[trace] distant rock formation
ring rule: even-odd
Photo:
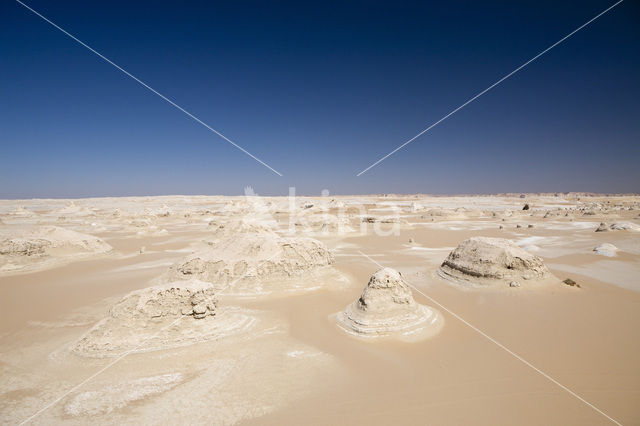
[[[595,232],[605,232],[610,230],[619,231],[623,230],[634,231],[640,231],[640,226],[632,223],[625,222],[615,223],[608,225],[606,223],[602,222],[596,230]]]
[[[95,212],[83,206],[77,205],[74,201],[70,201],[63,207],[55,211],[56,214],[67,216],[86,216],[95,215]]]
[[[274,229],[270,226],[260,221],[243,218],[241,219],[218,221],[210,221],[208,225],[212,231],[214,238],[219,239],[225,239],[240,234],[255,234],[276,235]]]
[[[422,210],[425,208],[421,204],[416,202],[412,202],[410,205],[409,210],[411,212],[417,212]]]
[[[34,212],[22,206],[18,206],[9,213],[10,217],[11,216],[19,218],[32,218],[37,216],[38,215]]]
[[[337,315],[338,324],[346,331],[357,336],[368,337],[377,337],[392,336],[412,340],[427,337],[438,332],[443,324],[443,319],[436,310],[416,303],[412,295],[411,289],[404,280],[399,272],[390,268],[383,268],[376,272],[370,279],[358,300],[346,307],[344,311]]]
[[[535,282],[554,277],[539,257],[531,254],[507,239],[482,237],[473,237],[464,241],[455,249],[451,252],[442,264],[439,270],[439,275],[444,278],[456,282],[466,284],[476,284],[482,286],[492,285],[497,283],[509,285],[513,281],[519,284]]]
[[[593,251],[600,255],[606,256],[609,257],[615,257],[618,250],[618,249],[615,245],[608,243],[604,243],[597,246],[593,249]]]
[[[344,208],[346,207],[345,203],[340,200],[334,199],[333,199],[328,203],[328,207],[331,208]]]
[[[321,234],[341,234],[355,232],[355,229],[351,226],[351,222],[346,216],[340,215],[336,215],[325,213],[317,213],[306,216],[298,217],[295,223],[296,231],[303,232],[310,235]]]
[[[164,392],[173,388],[183,382],[185,379],[183,375],[179,373],[173,373],[141,378],[122,382],[116,384],[110,385],[98,390],[86,391],[79,393],[63,406],[66,415],[73,416],[97,416],[107,414],[107,415],[130,404]]]
[[[613,223],[610,227],[611,230],[623,230],[640,231],[640,226],[632,223],[624,222],[622,223]]]

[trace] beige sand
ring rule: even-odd
[[[0,277],[0,422],[17,424],[55,402],[30,421],[34,424],[138,423],[381,424],[608,424],[609,420],[448,313],[453,311],[624,425],[640,423],[640,338],[640,265],[640,197],[537,194],[472,197],[366,196],[297,199],[290,213],[288,198],[263,198],[261,203],[241,197],[163,197],[106,199],[0,201],[0,230],[12,237],[39,226],[54,226],[99,238],[114,249],[107,256],[65,257],[65,261],[40,264],[37,269]],[[334,267],[348,282],[275,297],[216,296],[216,309],[235,313],[245,325],[236,333],[212,333],[210,328],[168,329],[149,340],[158,343],[134,351],[89,381],[82,383],[115,359],[78,353],[77,345],[128,293],[153,286],[173,265],[220,238],[216,224],[258,217],[287,239],[291,230],[320,240],[332,253]],[[381,268],[376,263],[397,269],[413,289],[414,302],[437,309],[445,320],[441,331],[426,339],[412,342],[358,338],[346,333],[330,318],[358,299],[372,274]],[[462,287],[441,278],[437,271],[452,250],[469,237],[507,238],[541,260],[558,280],[543,286]],[[606,243],[616,246],[615,257],[601,255],[593,249]],[[137,338],[150,331],[132,328],[126,331]],[[608,224],[609,232],[595,232],[602,221]],[[572,278],[580,287],[563,285],[564,278]],[[196,319],[190,313],[185,320],[206,321],[216,316]],[[341,232],[331,223],[344,225],[348,232]],[[313,217],[305,229],[301,217]],[[222,232],[224,239],[240,232]]]

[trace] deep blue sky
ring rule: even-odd
[[[450,193],[551,191],[640,192],[640,4],[628,0],[361,177],[355,174],[615,2],[585,1],[388,2],[204,2],[110,1],[106,2],[25,0],[35,9],[283,173],[280,178],[156,96],[17,3],[6,0],[0,6],[0,198],[61,197],[173,194],[239,194],[249,184],[261,195],[286,194],[288,186],[296,186],[298,193],[319,194],[324,187],[337,194],[396,192]]]

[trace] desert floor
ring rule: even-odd
[[[574,194],[510,196],[435,197],[429,196],[356,196],[304,198],[268,197],[159,197],[0,201],[0,240],[14,238],[38,227],[53,226],[97,237],[112,247],[111,251],[78,252],[63,247],[40,257],[13,258],[0,265],[0,422],[7,424],[98,423],[102,424],[231,423],[287,424],[606,424],[615,422],[640,425],[640,197]],[[158,350],[136,351],[121,357],[84,357],[70,350],[126,293],[149,286],[211,233],[211,222],[224,223],[241,217],[273,224],[282,236],[291,230],[321,241],[334,254],[335,281],[305,291],[250,297],[220,296],[218,307],[238,310],[251,319],[241,333]],[[396,268],[413,287],[416,301],[439,310],[445,325],[437,335],[418,342],[353,337],[337,327],[334,316],[359,297],[370,276],[383,265]],[[472,236],[504,237],[542,258],[559,282],[543,287],[465,288],[442,280],[436,270],[457,244]],[[615,245],[619,250],[611,258],[592,251],[603,242]],[[595,232],[601,222],[626,228]],[[566,277],[576,281],[580,288],[561,283]]]

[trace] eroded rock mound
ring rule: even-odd
[[[464,241],[455,249],[451,252],[442,264],[438,273],[444,278],[458,282],[485,285],[505,282],[509,284],[512,280],[520,284],[527,282],[534,282],[554,278],[540,257],[531,254],[507,239],[483,237],[473,237]]]
[[[214,287],[209,283],[196,280],[167,283],[131,292],[111,308],[109,316],[98,323],[72,347],[72,351],[80,355],[95,357],[113,356],[130,351],[141,352],[183,346],[240,332],[249,327],[255,320],[245,312],[235,308],[218,309]]]
[[[344,202],[340,200],[336,199],[332,199],[328,204],[328,207],[331,208],[345,208],[346,206]]]
[[[640,226],[637,225],[632,223],[625,222],[623,223],[613,223],[610,227],[611,230],[625,230],[636,231],[640,231]]]
[[[640,226],[633,223],[624,222],[616,223],[609,225],[606,223],[602,222],[596,230],[595,232],[605,232],[610,230],[615,231],[640,231]]]
[[[20,218],[32,218],[38,216],[35,212],[28,209],[22,206],[18,206],[9,213],[12,216]]]
[[[102,254],[111,251],[112,247],[101,239],[97,237],[54,226],[42,226],[27,231],[15,236],[6,235],[4,240],[0,234],[0,272],[19,272],[23,270],[30,270],[67,262],[74,259],[84,258],[94,255]]]
[[[192,316],[197,319],[215,315],[216,303],[214,289],[210,284],[194,280],[190,281],[171,283],[148,288],[131,293],[111,309],[111,316],[115,318],[129,318],[150,319],[164,317]]]
[[[248,295],[267,294],[279,291],[293,291],[314,288],[319,285],[322,274],[329,271],[327,267],[335,261],[329,250],[317,240],[302,237],[284,238],[272,233],[263,234],[242,234],[222,240],[218,243],[201,250],[172,266],[167,273],[167,280],[181,280],[194,278],[211,283],[218,290],[225,290],[225,294],[236,295]]]
[[[96,213],[86,207],[78,205],[73,201],[70,201],[63,207],[55,211],[55,213],[62,215],[74,217],[72,216],[81,216],[94,215]]]
[[[436,333],[443,326],[443,319],[436,310],[416,303],[413,297],[411,290],[398,271],[390,268],[383,268],[376,272],[370,279],[358,300],[346,307],[347,308],[336,316],[340,326],[349,333],[364,337],[375,337],[392,336],[409,340],[425,338]]]
[[[306,216],[298,217],[295,223],[297,233],[298,232],[304,232],[311,235],[318,234],[323,235],[332,234],[343,234],[353,232],[356,230],[351,226],[351,221],[346,217],[342,215],[334,215],[326,213],[317,213]]]
[[[275,235],[275,232],[270,223],[264,223],[261,221],[246,219],[236,219],[238,220],[210,221],[208,224],[215,239],[225,239],[240,234],[264,234]]]
[[[609,257],[615,257],[618,250],[618,249],[615,245],[608,243],[604,243],[597,246],[593,249],[593,251],[600,255],[606,256]]]

